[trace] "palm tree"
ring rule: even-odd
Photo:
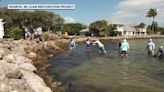
[[[137,26],[140,28],[145,28],[146,24],[145,23],[141,23]]]
[[[141,31],[142,29],[142,33],[144,28],[145,28],[146,24],[145,23],[141,23],[137,26],[141,29],[138,30],[140,30],[140,34],[141,36]],[[146,31],[145,34],[146,36]]]
[[[153,17],[152,28],[153,33],[155,29],[154,26],[155,22],[154,19],[155,21],[155,16],[157,16],[157,10],[152,8],[150,9],[149,10],[147,13],[146,17]]]
[[[146,25],[146,24],[142,22],[141,23],[135,26],[132,27],[136,29],[136,30],[139,34],[140,36],[142,31],[145,27]]]

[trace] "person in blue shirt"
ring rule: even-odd
[[[126,58],[128,54],[129,46],[129,44],[125,38],[121,44],[121,48],[120,46],[121,52],[121,56]]]
[[[153,41],[151,40],[153,39],[149,39],[149,40],[146,47],[148,55],[152,55],[153,56],[154,55],[155,45]]]
[[[71,38],[70,41],[70,50],[72,54],[74,50],[76,46],[76,45],[75,41]]]

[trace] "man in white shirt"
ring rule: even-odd
[[[42,41],[44,41],[42,34],[43,33],[42,28],[42,27],[38,27],[36,30],[36,31],[38,35],[38,39]]]
[[[25,33],[25,39],[30,40],[31,36],[31,34],[28,27],[24,27]]]
[[[96,44],[97,44],[99,48],[99,53],[102,53],[102,51],[105,55],[106,53],[106,51],[103,44],[98,40],[97,40],[93,43]]]

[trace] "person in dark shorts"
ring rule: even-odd
[[[31,36],[31,40],[35,39],[34,38],[34,35],[35,29],[30,29]]]
[[[122,40],[120,39],[118,43],[118,52],[120,56],[121,54],[121,48]]]
[[[160,46],[156,54],[156,56],[160,59],[164,59],[164,47],[162,46]]]
[[[90,39],[87,39],[86,44],[85,52],[90,52],[91,51],[91,47],[92,43],[91,44]]]
[[[118,43],[119,50],[121,47],[122,41],[121,39]]]
[[[121,54],[123,54],[127,55],[128,54],[127,51],[122,51]]]
[[[124,39],[121,45],[121,56],[125,58],[128,56],[129,43],[128,43],[126,39]]]
[[[155,46],[154,41],[153,43],[152,39],[149,39],[149,40],[146,47],[148,55],[154,56]]]
[[[26,40],[30,40],[31,36],[30,29],[28,27],[24,27],[25,33],[25,38]]]
[[[73,54],[74,50],[76,46],[76,44],[74,40],[73,39],[72,37],[70,40],[70,51],[71,53],[69,54]]]

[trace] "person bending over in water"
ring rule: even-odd
[[[156,54],[154,55],[158,57],[160,58],[158,59],[164,59],[164,47],[162,46],[160,46]]]
[[[155,45],[153,41],[151,40],[153,39],[149,39],[149,40],[146,47],[148,55],[152,55],[153,56],[154,55]]]
[[[97,40],[93,43],[96,44],[97,44],[99,48],[99,52],[101,55],[102,51],[105,55],[106,53],[106,51],[103,44],[98,40]]]
[[[128,55],[129,44],[125,38],[122,43],[120,48],[121,50],[121,56],[124,58],[126,58]]]
[[[76,43],[75,42],[71,37],[70,42],[70,49],[71,53],[73,53],[76,46]]]
[[[86,53],[91,51],[91,47],[92,43],[91,44],[90,39],[87,39],[86,44],[85,53],[86,51]]]

